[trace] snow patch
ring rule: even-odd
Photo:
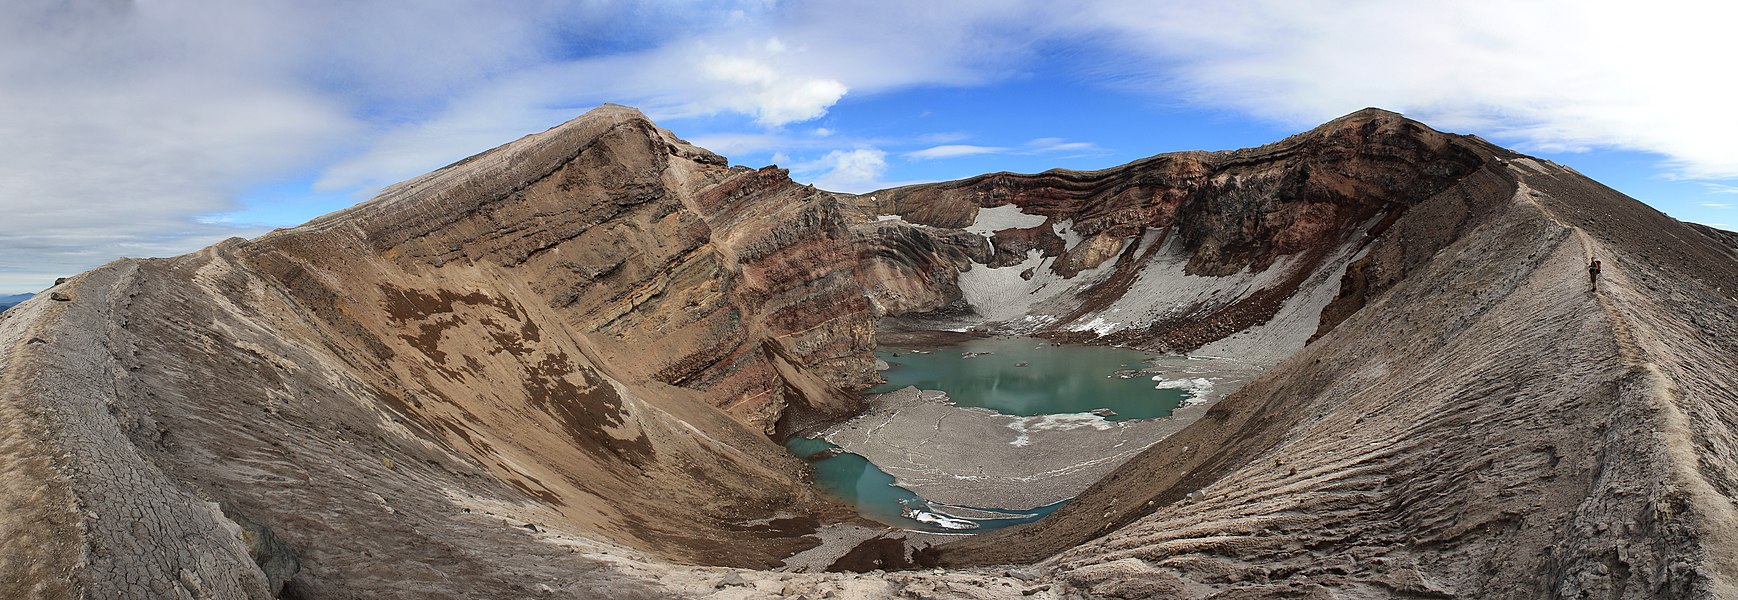
[[[1276,363],[1302,348],[1311,335],[1315,333],[1322,310],[1339,292],[1341,279],[1351,263],[1368,251],[1368,247],[1360,248],[1356,241],[1348,241],[1333,255],[1285,302],[1277,313],[1265,323],[1247,329],[1233,336],[1217,340],[1196,351],[1206,355],[1232,355],[1247,360],[1271,364]],[[1364,234],[1377,221],[1374,217],[1359,227],[1358,232],[1347,239],[1352,240],[1364,239]],[[1286,265],[1288,272],[1292,266]]]
[[[1066,220],[1053,224],[1052,228],[1055,233],[1064,240],[1064,247],[1071,250],[1078,246],[1078,244],[1084,241],[1084,237],[1075,232],[1072,227],[1072,220]]]
[[[1156,382],[1155,389],[1179,389],[1184,390],[1190,395],[1187,403],[1192,404],[1200,401],[1215,386],[1211,380],[1198,377],[1194,378],[1166,379],[1162,375],[1151,378]]]
[[[974,263],[972,270],[961,272],[958,276],[958,284],[966,301],[987,321],[1003,321],[1015,319],[1023,315],[1030,302],[1030,295],[1026,292],[1030,284],[1020,277],[1020,273],[1028,269],[1036,269],[1044,258],[1039,250],[1034,249],[1027,252],[1027,259],[1020,264],[999,268],[991,268],[980,263]]]
[[[1016,419],[1005,425],[1017,433],[1016,439],[1008,443],[1013,446],[1030,446],[1029,431],[1064,431],[1090,427],[1102,431],[1111,429],[1118,426],[1103,417],[1092,413],[1065,413],[1061,414],[1038,415]]]
[[[944,516],[936,513],[907,507],[901,511],[907,518],[951,530],[965,530],[976,529],[980,526],[972,521]]]
[[[1043,216],[1024,213],[1019,206],[1012,204],[1007,204],[990,208],[980,208],[973,224],[965,228],[966,231],[989,237],[995,232],[1007,229],[1022,229],[1040,226],[1047,218]]]
[[[1106,321],[1103,317],[1094,317],[1091,321],[1084,324],[1078,324],[1069,328],[1073,331],[1092,331],[1097,335],[1101,337],[1107,335],[1121,327],[1122,323],[1110,322]]]
[[[1552,173],[1532,158],[1524,157],[1511,159],[1511,163],[1521,165],[1541,175],[1548,175]]]

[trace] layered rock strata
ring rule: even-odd
[[[0,597],[724,597],[1517,597],[1709,598],[1738,596],[1738,435],[1738,285],[1735,234],[1681,224],[1566,169],[1378,111],[1362,111],[1273,145],[1237,152],[1169,154],[1103,171],[1006,174],[844,197],[793,184],[782,170],[734,168],[622,107],[612,106],[389,189],[374,200],[299,227],[170,259],[122,260],[74,278],[0,316]],[[871,381],[877,316],[1239,357],[1275,365],[1186,428],[1139,453],[1046,520],[908,554],[897,541],[876,537],[820,564],[897,566],[917,560],[941,569],[864,575],[760,572],[853,528],[816,529],[850,514],[811,492],[799,463],[768,437],[858,410],[852,391]],[[1594,256],[1608,268],[1595,289],[1581,268]]]
[[[384,191],[377,199],[306,224],[168,260],[120,260],[55,288],[72,302],[29,304],[5,315],[6,402],[33,418],[27,463],[50,517],[51,540],[83,540],[50,564],[78,567],[72,588],[97,597],[258,596],[286,582],[255,567],[272,561],[239,541],[243,523],[253,523],[294,549],[300,568],[287,587],[303,597],[425,590],[466,597],[531,589],[499,580],[504,563],[479,553],[518,554],[501,544],[531,543],[544,528],[637,548],[663,559],[765,567],[816,542],[804,537],[832,508],[802,485],[803,466],[767,437],[781,422],[852,411],[855,389],[872,378],[873,320],[851,273],[855,252],[829,195],[791,182],[780,169],[738,169],[656,127],[634,110],[611,106]],[[490,531],[509,518],[527,526],[519,532]]]
[[[1054,170],[1034,175],[997,173],[954,182],[911,186],[865,194],[850,202],[864,223],[855,227],[864,258],[858,272],[882,311],[897,316],[941,312],[956,322],[994,331],[1036,333],[1073,341],[1126,345],[1175,352],[1191,351],[1268,323],[1291,304],[1292,319],[1316,319],[1304,332],[1296,325],[1262,338],[1263,344],[1283,349],[1264,358],[1277,360],[1336,324],[1399,279],[1418,257],[1368,253],[1368,247],[1413,207],[1438,194],[1485,195],[1481,180],[1469,177],[1483,162],[1477,145],[1381,110],[1367,109],[1274,144],[1249,150],[1165,154],[1106,170],[1086,172]],[[1010,209],[1026,221],[999,223],[986,212]],[[1429,235],[1450,240],[1464,230],[1451,222]]]
[[[1728,381],[1738,369],[1738,262],[1714,239],[1561,167],[1493,148],[1475,177],[1496,183],[1504,194],[1439,194],[1414,208],[1372,244],[1370,268],[1406,273],[1313,343],[1210,410],[1196,425],[1147,449],[1043,522],[938,548],[928,560],[947,565],[1040,561],[1043,572],[1077,590],[1104,597],[1201,597],[1221,593],[1247,597],[1517,597],[1715,598],[1733,596],[1738,518],[1733,504],[1737,392]],[[1604,261],[1607,271],[1595,289],[1583,269],[1592,256]]]

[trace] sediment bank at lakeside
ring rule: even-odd
[[[1011,416],[987,409],[952,405],[943,392],[910,387],[869,398],[869,410],[854,418],[816,432],[847,451],[864,456],[904,486],[931,501],[964,506],[1014,510],[1030,509],[1073,497],[1138,452],[1193,423],[1216,401],[1258,374],[1261,367],[1235,361],[1194,360],[1176,357],[1161,360],[1152,373],[1168,378],[1208,378],[1215,385],[1165,418],[1112,421],[1090,414]]]

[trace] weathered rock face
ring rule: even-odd
[[[605,106],[571,122],[393,187],[374,200],[299,227],[173,259],[119,261],[61,286],[71,303],[37,303],[7,317],[18,344],[8,363],[10,401],[47,397],[49,441],[82,516],[56,521],[90,548],[80,588],[93,596],[260,595],[285,583],[287,565],[300,564],[286,588],[305,596],[430,591],[465,597],[534,591],[463,573],[491,561],[469,556],[531,541],[539,526],[680,561],[766,567],[816,541],[804,537],[831,508],[799,481],[805,467],[767,438],[780,424],[853,410],[855,389],[872,378],[873,315],[851,272],[856,252],[830,195],[791,182],[782,170],[729,168],[722,158],[676,139],[631,109]],[[238,538],[242,531],[269,531],[295,551],[293,560],[274,559]],[[591,571],[600,567],[578,556],[537,566],[532,572]],[[185,555],[149,551],[168,538],[193,544]],[[155,587],[134,589],[123,574],[145,574]],[[220,501],[247,522],[240,527],[215,508]],[[502,532],[502,519],[541,525]]]
[[[1738,262],[1717,240],[1556,165],[1492,148],[1486,165],[1458,186],[1415,205],[1374,241],[1358,264],[1363,307],[1245,388],[1219,402],[1196,425],[1151,447],[1042,522],[940,547],[928,559],[946,565],[1039,561],[1041,571],[1081,592],[1105,597],[1140,597],[1146,581],[1196,597],[1217,593],[1263,598],[1323,596],[1712,598],[1732,596],[1738,516],[1734,510],[1734,413],[1713,407],[1738,406],[1738,390],[1716,380],[1738,371]],[[1593,291],[1584,268],[1592,256],[1604,260],[1607,272]]]
[[[793,184],[782,170],[733,168],[624,108],[612,106],[384,191],[377,199],[299,227],[166,260],[123,260],[79,276],[0,316],[0,597],[656,597],[794,595],[860,597],[1729,597],[1738,589],[1738,390],[1738,236],[1676,222],[1566,169],[1371,109],[1262,149],[1166,155],[1099,172],[993,176],[844,197]],[[950,570],[868,576],[723,570],[691,564],[763,568],[819,543],[816,524],[849,516],[809,490],[802,465],[767,437],[856,409],[851,390],[868,383],[879,314],[1162,349],[1192,349],[1276,364],[1181,432],[1154,445],[1043,521],[933,548],[919,558]],[[883,564],[905,563],[899,543],[881,538],[857,548]],[[1596,291],[1581,268],[1594,255],[1607,265]],[[1033,561],[1021,569],[971,567]]]
[[[317,220],[303,228],[261,238],[243,251],[248,260],[282,281],[295,282],[304,302],[353,304],[357,313],[389,312],[394,319],[370,333],[390,347],[407,334],[426,343],[465,336],[440,333],[453,323],[484,322],[492,317],[447,318],[457,305],[500,315],[492,320],[504,326],[523,321],[524,302],[548,308],[565,328],[595,335],[600,345],[629,345],[640,355],[620,366],[631,379],[645,378],[704,392],[712,402],[747,424],[769,431],[792,401],[826,410],[848,409],[839,395],[807,397],[778,375],[774,364],[785,359],[839,388],[865,385],[873,340],[868,306],[849,278],[854,250],[829,195],[792,183],[782,170],[727,169],[722,158],[679,141],[629,109],[605,108],[575,122],[394,187],[370,203]],[[502,277],[524,287],[513,296],[453,294],[446,272],[463,275],[497,266]],[[474,365],[452,364],[438,350],[419,346],[411,350],[460,374]],[[358,265],[333,257],[356,253],[372,264]],[[413,276],[405,285],[379,283],[400,273]],[[370,277],[320,277],[371,270]],[[487,338],[516,337],[504,328]]]
[[[977,313],[990,328],[1041,333],[1072,339],[1188,351],[1267,322],[1304,288],[1319,289],[1310,312],[1327,310],[1318,330],[1324,332],[1360,306],[1367,295],[1392,285],[1405,272],[1393,256],[1353,256],[1421,201],[1448,191],[1483,197],[1482,190],[1465,190],[1469,175],[1485,161],[1479,143],[1437,132],[1388,112],[1370,108],[1269,146],[1232,152],[1168,154],[1096,172],[1051,171],[1036,175],[994,174],[953,182],[912,186],[867,194],[854,200],[854,210],[866,216],[898,215],[903,221],[874,220],[858,237],[873,248],[859,274],[892,315],[945,309],[961,294],[955,288],[982,283],[983,278],[951,277],[958,270],[1016,268],[1025,283],[995,282],[995,292],[1029,297],[1029,304]],[[1203,280],[1207,293],[1179,296],[1164,310],[1132,314],[1117,302],[1128,296],[1136,279],[1174,278]],[[1004,228],[980,223],[980,210],[1011,205],[1040,225]],[[973,256],[957,234],[974,224],[993,231],[990,257]],[[957,268],[947,271],[931,248],[940,246],[966,250],[949,254]],[[1327,306],[1349,264],[1351,288]],[[1451,239],[1461,230],[1450,226],[1436,237]],[[1142,295],[1137,298],[1149,308],[1159,299]],[[1299,346],[1308,333],[1290,335]],[[911,289],[922,286],[935,288],[926,294]]]
[[[932,230],[886,221],[855,226],[859,257],[857,276],[882,314],[955,313],[968,311],[957,284],[957,275],[961,266],[993,260],[993,248],[978,235],[958,230]]]

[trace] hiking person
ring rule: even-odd
[[[1601,261],[1594,257],[1591,261],[1587,269],[1589,274],[1590,284],[1596,288],[1597,286],[1597,281],[1602,269]]]

